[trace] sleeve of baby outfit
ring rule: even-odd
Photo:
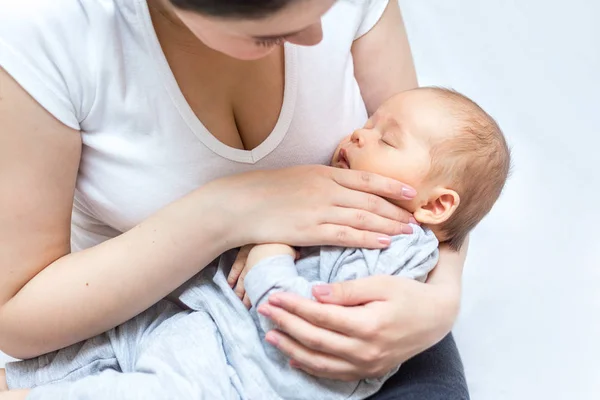
[[[370,31],[377,23],[381,18],[390,0],[365,0],[364,11],[362,21],[358,28],[355,38],[355,40],[358,39]]]
[[[424,282],[428,274],[436,265],[439,258],[439,243],[433,232],[428,229],[424,229],[420,226],[411,224],[413,230],[413,234],[407,235],[400,235],[393,237],[391,245],[386,249],[382,251],[373,269],[372,274],[383,274],[400,276]]]
[[[282,291],[296,294],[303,297],[313,299],[312,292],[312,287],[324,282],[314,281],[310,282],[299,275],[295,265],[295,261],[293,257],[289,255],[281,255],[264,259],[257,264],[249,271],[244,280],[245,289],[253,307],[253,313],[262,304],[268,302],[269,295]],[[265,333],[276,328],[271,320],[262,316],[257,313],[262,328]]]
[[[20,0],[4,2],[0,14],[0,66],[10,75],[44,108],[64,124],[74,129],[79,129],[79,122],[83,116],[83,91],[80,84],[85,68],[82,64],[86,52],[81,51],[86,35],[86,24],[89,20],[80,2],[61,0],[52,1],[44,0]]]

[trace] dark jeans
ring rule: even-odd
[[[441,342],[403,364],[398,372],[388,380],[379,392],[371,397],[370,400],[469,400],[469,395],[461,359],[453,337],[450,333]]]

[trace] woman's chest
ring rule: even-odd
[[[120,232],[126,231],[166,205],[210,181],[228,175],[260,169],[276,169],[301,164],[328,164],[335,148],[341,139],[363,124],[367,115],[354,74],[351,52],[351,35],[343,44],[326,42],[314,48],[286,46],[283,87],[274,85],[283,91],[270,121],[261,129],[255,143],[244,147],[226,144],[222,137],[216,138],[206,126],[208,112],[199,114],[198,110],[217,110],[213,123],[218,124],[227,119],[218,112],[224,108],[211,104],[188,102],[167,63],[148,59],[148,53],[131,49],[131,62],[107,69],[98,88],[95,105],[81,125],[84,143],[76,199],[81,206],[76,212],[84,214],[97,224],[107,225]],[[245,96],[234,97],[239,101],[261,103],[264,92],[248,90]],[[91,223],[84,223],[81,230],[95,229]],[[158,67],[152,70],[147,67],[152,60]]]
[[[179,31],[176,37],[172,32],[172,24],[157,16],[152,17],[160,45],[160,51],[169,69],[163,69],[164,75],[171,76],[177,84],[171,90],[183,96],[192,113],[201,122],[204,129],[217,140],[230,147],[242,150],[250,150],[259,146],[271,133],[276,125],[280,115],[286,87],[286,76],[291,63],[286,62],[286,51],[281,47],[276,47],[267,56],[254,60],[238,60],[218,52],[206,46],[190,32],[186,34]]]
[[[249,151],[241,150],[222,143],[205,130],[195,114],[185,107],[184,99],[173,96],[167,85],[148,84],[143,86],[143,92],[133,88],[123,96],[113,96],[112,102],[104,102],[104,108],[98,106],[85,122],[83,135],[84,145],[78,182],[77,200],[84,205],[94,219],[121,232],[128,230],[164,206],[208,182],[228,175],[260,169],[273,169],[302,164],[328,164],[335,148],[341,139],[363,124],[367,117],[364,105],[354,77],[351,63],[341,63],[335,74],[323,65],[320,69],[314,62],[307,62],[300,50],[290,53],[289,62],[294,64],[286,83],[286,91],[282,109],[273,132],[257,147]]]

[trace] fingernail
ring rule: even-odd
[[[417,193],[415,189],[408,187],[403,187],[402,190],[402,196],[407,199],[412,199],[416,197]]]
[[[409,223],[416,224],[418,224],[417,220],[413,217],[410,217],[409,219]]]
[[[274,296],[269,297],[269,302],[271,305],[278,306],[278,307],[282,305],[282,300],[278,297],[276,295],[272,295]]]
[[[271,315],[271,311],[268,306],[262,305],[258,308],[258,312],[262,315],[268,317],[272,316]]]
[[[323,297],[328,296],[330,295],[332,291],[330,286],[328,285],[321,285],[313,287],[313,293],[317,296],[321,296]]]
[[[297,361],[293,360],[290,360],[290,366],[294,368],[298,368],[300,365]]]
[[[265,340],[272,345],[277,346],[279,342],[278,337],[274,334],[270,332],[268,332],[265,337]]]
[[[386,236],[383,236],[378,238],[378,242],[384,245],[388,246],[391,242],[391,238]]]
[[[413,232],[413,228],[409,225],[402,225],[401,232],[403,234],[412,234]]]

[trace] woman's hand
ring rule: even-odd
[[[291,365],[313,375],[331,379],[352,380],[380,377],[408,359],[435,344],[449,332],[457,314],[460,294],[455,286],[426,284],[394,276],[375,276],[368,278],[315,287],[312,293],[321,303],[286,293],[278,293],[270,297],[269,304],[261,306],[258,311],[273,320],[280,330],[267,332],[266,340],[291,358]]]
[[[413,189],[397,181],[371,173],[320,166],[302,166],[277,170],[252,172],[221,179],[204,186],[200,191],[209,198],[213,212],[224,216],[229,222],[229,236],[231,248],[251,243],[286,243],[293,246],[324,245],[337,245],[349,247],[383,248],[389,245],[391,235],[413,232],[408,224],[412,217],[410,213],[383,199],[408,200],[417,195]]]

